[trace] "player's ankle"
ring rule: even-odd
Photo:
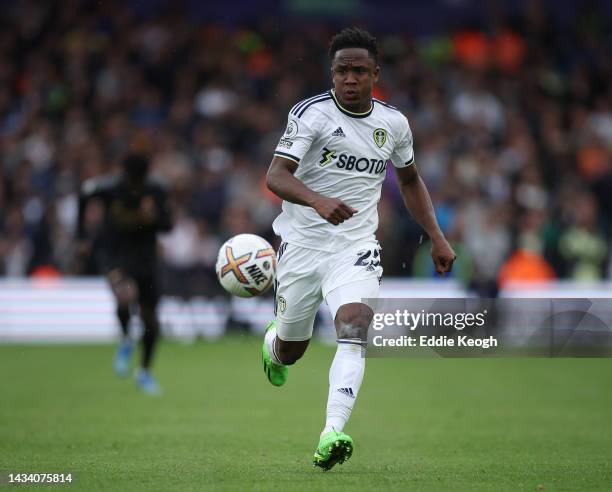
[[[266,333],[264,341],[266,345],[270,359],[274,364],[281,365],[285,365],[281,360],[277,353],[276,348],[276,328],[272,328]]]
[[[339,418],[328,417],[324,428],[321,435],[331,432],[342,432],[346,423],[343,419]]]

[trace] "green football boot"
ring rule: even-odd
[[[313,466],[322,468],[324,471],[328,471],[337,464],[342,464],[350,458],[353,452],[353,441],[351,437],[341,432],[332,431],[321,436],[317,449],[314,455]]]
[[[268,379],[273,386],[281,386],[285,384],[288,376],[288,369],[286,365],[278,364],[274,363],[271,358],[267,346],[266,346],[265,340],[262,346],[262,357],[263,367]],[[265,331],[266,333],[270,330],[275,327],[277,321],[273,320],[266,327]]]

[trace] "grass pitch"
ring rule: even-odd
[[[158,353],[156,372],[165,393],[158,399],[139,394],[132,380],[118,380],[110,370],[114,346],[0,346],[0,468],[1,472],[73,472],[74,481],[67,490],[386,490],[612,490],[612,359],[368,359],[365,379],[347,431],[355,440],[355,453],[349,462],[325,474],[310,464],[323,422],[327,390],[327,374],[334,350],[313,342],[304,359],[290,369],[288,385],[279,389],[270,386],[261,368],[259,339],[246,336],[186,346],[164,342]]]

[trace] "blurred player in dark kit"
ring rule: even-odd
[[[164,188],[148,176],[149,158],[142,154],[133,153],[126,156],[123,161],[123,171],[120,175],[96,177],[84,182],[79,202],[78,234],[80,258],[83,259],[97,250],[96,261],[107,277],[116,301],[118,317],[123,335],[114,360],[114,370],[121,378],[129,374],[131,356],[134,348],[134,342],[129,333],[129,322],[132,309],[138,305],[140,317],[144,326],[142,341],[143,352],[140,370],[136,374],[136,380],[139,387],[148,394],[159,394],[161,389],[150,371],[154,352],[159,333],[159,323],[156,311],[159,298],[158,285],[157,234],[171,229],[171,217]],[[87,209],[95,203],[104,210],[102,225],[93,238],[86,226]]]

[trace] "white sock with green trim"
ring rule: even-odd
[[[334,430],[338,432],[342,431],[351,414],[355,401],[363,379],[365,368],[365,359],[362,355],[363,346],[355,341],[348,341],[339,340],[337,350],[329,372],[329,390],[326,417],[326,423],[322,433],[323,434]]]
[[[265,333],[264,343],[265,343],[272,362],[282,365],[282,363],[279,359],[276,353],[275,346],[275,342],[277,334],[276,327],[274,327]]]

